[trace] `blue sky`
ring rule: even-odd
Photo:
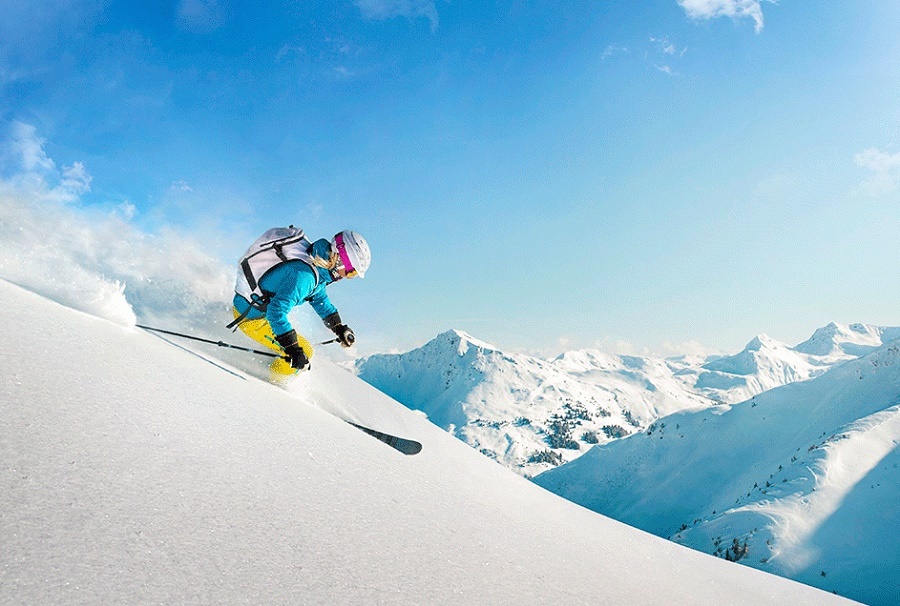
[[[262,3],[255,7],[225,0],[187,0],[151,3],[0,0],[0,127],[6,139],[29,137],[78,189],[78,205],[123,213],[147,231],[174,228],[190,234],[216,255],[230,262],[266,227],[294,223],[321,237],[349,227],[366,235],[375,256],[367,279],[335,286],[332,295],[349,324],[383,348],[410,348],[451,327],[507,348],[550,352],[593,346],[634,352],[680,350],[690,341],[730,353],[761,331],[793,345],[829,321],[900,325],[900,80],[900,5],[895,0],[806,2],[738,0],[576,1],[346,0]],[[0,177],[23,168],[6,164]]]

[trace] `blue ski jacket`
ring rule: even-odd
[[[235,294],[233,301],[235,309],[242,314],[248,311],[246,318],[257,319],[265,316],[275,335],[279,336],[293,329],[288,319],[288,313],[294,308],[308,301],[322,320],[338,311],[326,294],[326,286],[334,281],[330,271],[324,268],[312,267],[304,261],[294,260],[278,265],[270,270],[260,279],[259,284],[263,292],[272,294],[265,313],[254,307],[241,295]],[[321,238],[312,244],[311,253],[327,259],[330,254],[330,241]],[[318,273],[318,286],[316,282],[314,271]]]

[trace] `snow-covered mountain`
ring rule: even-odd
[[[577,458],[596,444],[603,444],[647,428],[654,420],[677,411],[704,408],[722,403],[736,403],[778,386],[817,377],[831,368],[881,346],[883,337],[900,336],[900,328],[832,324],[815,332],[811,339],[793,348],[763,334],[755,338],[737,355],[704,359],[693,357],[661,358],[612,355],[593,350],[571,351],[549,360],[508,353],[455,329],[445,332],[418,349],[400,354],[380,354],[359,359],[352,365],[359,377],[411,408],[425,412],[431,420],[490,457],[523,475],[531,476]]]
[[[810,339],[798,345],[794,349],[798,352],[822,358],[827,362],[861,356],[871,352],[880,347],[885,343],[900,338],[900,327],[880,327],[857,323],[849,325],[843,325],[836,323],[831,323],[817,330]]]
[[[415,604],[468,604],[749,605],[834,605],[851,603],[844,598],[687,549],[588,511],[550,493],[495,464],[335,365],[319,359],[312,370],[280,389],[210,356],[218,353],[179,344],[67,308],[0,280],[0,306],[14,317],[0,334],[0,601],[5,604]],[[413,458],[400,454],[340,420],[349,419],[422,440],[426,448]]]
[[[791,347],[765,335],[758,335],[738,354],[717,359],[704,363],[698,372],[694,387],[703,394],[722,403],[738,403],[769,389],[798,381],[808,380],[822,374],[835,365],[851,360],[877,349],[885,343],[900,337],[900,328],[879,327],[862,324],[845,325],[832,323],[815,331],[811,338],[795,347]]]
[[[806,343],[818,355],[865,353],[813,379],[769,390],[735,406],[721,405],[707,410],[679,412],[661,419],[639,434],[595,448],[578,460],[536,477],[535,482],[584,506],[680,543],[850,596],[869,604],[895,605],[900,579],[900,448],[900,339],[879,347],[876,342],[894,331],[880,331],[878,337],[861,344],[839,338],[848,334],[834,324]],[[856,334],[874,335],[870,330],[852,330]]]
[[[714,402],[688,390],[674,374],[684,368],[676,363],[629,356],[613,356],[593,351],[571,352],[550,361],[525,355],[506,353],[461,331],[449,330],[420,348],[403,354],[379,354],[358,360],[353,367],[358,376],[409,407],[426,413],[429,419],[488,456],[527,476],[575,458],[594,445],[633,433],[660,416],[687,407],[707,407]]]
[[[722,403],[734,403],[742,401],[769,389],[790,383],[809,379],[824,372],[830,367],[829,362],[811,359],[815,356],[803,354],[783,343],[764,335],[759,335],[748,343],[744,349],[737,354],[716,359],[703,364],[699,370],[694,386],[697,390]]]

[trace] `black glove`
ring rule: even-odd
[[[348,326],[344,325],[340,325],[335,332],[337,335],[342,346],[343,347],[348,348],[352,346],[355,342],[355,336],[352,330]]]
[[[336,312],[323,319],[325,324],[337,337],[342,346],[346,348],[351,347],[355,342],[355,336],[352,330],[346,325],[342,323],[339,313]]]
[[[309,366],[309,360],[304,350],[299,346],[297,334],[295,330],[291,330],[286,333],[275,337],[277,341],[284,351],[289,360],[291,367],[299,370],[303,370]]]

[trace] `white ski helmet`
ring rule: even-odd
[[[331,243],[332,249],[338,253],[340,261],[340,265],[348,274],[355,271],[358,276],[362,278],[369,267],[371,259],[371,255],[369,247],[365,239],[359,233],[349,230],[344,230],[334,236]]]

